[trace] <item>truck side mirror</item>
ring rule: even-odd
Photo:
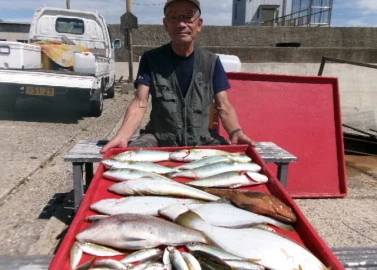
[[[122,40],[117,39],[115,41],[114,39],[113,45],[114,49],[117,49],[121,48],[121,44],[122,46],[121,41]]]

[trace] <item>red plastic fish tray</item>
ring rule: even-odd
[[[259,191],[274,195],[292,208],[297,216],[297,221],[294,225],[294,231],[290,232],[284,231],[278,228],[273,228],[278,232],[300,243],[305,246],[314,254],[328,267],[332,269],[345,269],[328,246],[309,222],[281,184],[270,171],[254,148],[249,147],[245,145],[231,145],[225,146],[197,147],[200,148],[206,148],[219,149],[231,152],[235,152],[244,153],[251,157],[253,161],[262,167],[261,173],[265,174],[269,179],[268,183],[260,185],[248,187],[243,189]],[[75,235],[90,225],[90,222],[85,221],[85,217],[97,214],[93,211],[88,207],[93,203],[102,199],[109,198],[121,198],[121,196],[108,191],[107,188],[116,182],[103,178],[104,166],[100,164],[79,208],[50,265],[49,269],[53,270],[57,270],[71,269],[70,264],[70,250],[75,240]],[[104,158],[108,158],[125,151],[134,149],[132,148],[114,148],[105,153]],[[189,149],[190,147],[163,147],[158,148],[147,148],[166,151],[173,151],[181,149]],[[93,255],[84,254],[79,264],[79,266],[93,259]],[[183,163],[171,162],[161,162],[162,165],[179,165]],[[114,259],[120,259],[124,257],[124,256],[107,257]],[[178,178],[177,181],[183,182],[188,180],[183,178]]]
[[[289,164],[288,179],[286,189],[293,198],[333,198],[347,196],[347,182],[345,170],[344,151],[340,104],[339,90],[337,78],[331,77],[298,76],[284,75],[249,73],[227,73],[232,88],[228,92],[229,99],[236,109],[241,127],[253,140],[262,142],[271,141],[296,156],[299,160]],[[277,169],[274,163],[267,164],[273,173]],[[220,125],[220,133],[227,138],[227,133]]]

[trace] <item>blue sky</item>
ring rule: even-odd
[[[373,27],[377,26],[377,0],[334,0],[331,26],[336,27]],[[6,21],[21,22],[30,22],[35,9],[44,5],[48,6],[66,8],[66,0],[0,0],[0,18]],[[104,15],[108,23],[119,23],[120,17],[126,10],[126,0],[71,0],[71,9],[95,10]],[[231,25],[231,20],[232,0],[201,0],[203,18],[206,25]],[[133,0],[132,9],[132,13],[138,17],[139,24],[161,24],[162,16],[162,10],[165,0]]]

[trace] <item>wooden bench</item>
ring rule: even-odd
[[[90,182],[93,177],[93,163],[101,161],[102,155],[99,151],[107,142],[103,140],[82,140],[72,147],[66,155],[63,161],[71,162],[73,165],[73,176],[74,198],[75,209],[78,208],[85,192],[85,188],[89,187]],[[286,186],[288,177],[288,163],[297,161],[297,157],[296,157],[272,142],[260,142],[256,144],[256,150],[266,162],[274,162],[278,167],[277,178],[281,181],[284,186]]]
[[[333,250],[334,254],[342,263],[347,270],[373,270],[377,269],[377,247],[346,247],[344,248],[334,248]],[[0,261],[1,269],[14,270],[24,270],[28,269],[33,270],[44,270],[48,269],[50,263],[54,255],[42,255],[24,256],[16,258],[2,255],[0,257]]]

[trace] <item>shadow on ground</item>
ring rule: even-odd
[[[5,111],[0,109],[0,120],[18,121],[37,122],[65,123],[70,124],[74,124],[85,117],[89,117],[89,102],[71,102],[64,100],[56,101],[58,100],[50,100],[31,98],[25,98],[23,99],[18,99],[14,110],[10,111]]]

